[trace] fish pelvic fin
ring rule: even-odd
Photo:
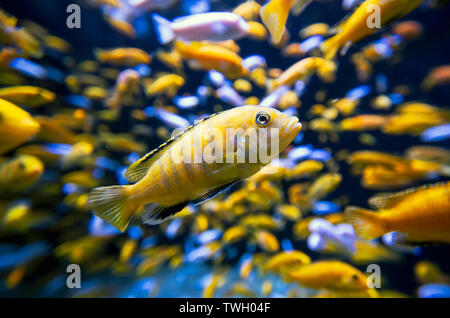
[[[88,197],[88,207],[93,210],[93,213],[97,216],[103,219],[122,232],[124,232],[128,225],[137,207],[129,202],[127,188],[130,186],[110,186],[106,187],[100,187],[92,190]]]
[[[153,15],[152,13],[152,18],[155,28],[155,30],[158,40],[161,44],[165,44],[169,43],[174,40],[175,36],[175,32],[172,28],[172,23],[168,20],[155,13]]]
[[[372,211],[352,206],[348,206],[345,211],[345,217],[346,221],[352,224],[357,234],[361,237],[367,239],[374,239],[379,237],[383,235],[387,232],[384,227],[383,223],[380,218],[378,214]]]
[[[275,44],[277,44],[281,41],[286,22],[291,8],[293,4],[294,0],[282,1],[276,0],[272,0],[261,8],[260,13],[261,18],[263,23],[268,29]]]

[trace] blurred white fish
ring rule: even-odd
[[[318,251],[328,250],[331,246],[334,249],[340,250],[350,254],[354,253],[356,249],[355,243],[357,238],[353,227],[349,224],[341,224],[335,225],[323,219],[316,219],[311,221],[308,228],[312,234],[308,237],[308,246],[311,250]]]
[[[235,40],[244,37],[248,32],[250,27],[246,21],[240,16],[236,14],[228,12],[209,12],[207,13],[196,14],[178,18],[171,22],[155,13],[152,17],[155,27],[157,36],[160,43],[166,44],[175,39],[183,41],[206,41],[219,42],[229,40]]]

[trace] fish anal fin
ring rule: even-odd
[[[223,191],[229,187],[237,181],[233,181],[224,185],[217,187],[206,192],[192,201],[186,201],[176,204],[172,206],[163,206],[156,203],[151,203],[145,206],[144,207],[144,211],[142,215],[143,223],[153,225],[159,224],[163,222],[186,207],[189,203],[200,204],[205,201],[213,197]]]
[[[179,212],[190,203],[190,201],[186,201],[172,206],[163,206],[156,203],[151,203],[145,206],[144,207],[144,211],[142,215],[142,219],[144,224],[155,225],[162,223],[175,214]]]

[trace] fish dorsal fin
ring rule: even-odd
[[[124,175],[128,181],[133,182],[137,182],[143,178],[147,173],[148,170],[152,165],[164,152],[168,146],[180,138],[185,134],[196,126],[208,119],[218,114],[219,113],[215,113],[196,122],[175,136],[171,138],[161,145],[155,149],[148,153],[138,160],[129,166]]]
[[[408,189],[395,193],[382,193],[375,196],[369,199],[369,205],[375,208],[380,209],[390,209],[399,203],[404,200],[410,195],[414,193],[435,187],[445,183],[440,182],[435,184],[430,184],[417,187]]]
[[[395,193],[382,193],[375,196],[369,199],[369,205],[374,208],[379,209],[390,209],[396,205],[404,199],[405,195],[407,195],[406,191],[401,191],[403,192]]]

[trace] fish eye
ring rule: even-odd
[[[18,163],[20,169],[23,170],[25,169],[25,163],[23,161],[19,161],[19,165]]]
[[[256,122],[258,125],[259,126],[266,126],[270,121],[270,116],[267,112],[263,111],[261,111],[257,113],[256,118]]]
[[[353,274],[351,278],[352,278],[353,282],[354,281],[358,280],[358,276],[355,274]]]

